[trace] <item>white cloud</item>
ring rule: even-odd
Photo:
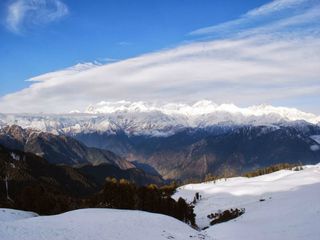
[[[290,9],[295,9],[303,4],[309,3],[315,1],[305,0],[275,0],[258,8],[252,10],[247,13],[246,16],[260,16],[269,14],[273,14],[280,11]]]
[[[100,59],[100,61],[110,63],[110,62],[114,62],[119,61],[119,59],[108,57]]]
[[[40,25],[55,21],[68,14],[68,8],[64,3],[59,0],[14,0],[8,5],[7,12],[6,22],[7,28],[11,31],[15,33],[21,33],[24,28],[32,27],[36,25]]]
[[[32,78],[33,83],[29,87],[22,90],[5,96],[0,99],[0,112],[68,112],[73,109],[84,109],[90,104],[102,101],[118,101],[124,99],[131,101],[182,102],[192,102],[201,99],[209,99],[218,103],[233,102],[240,106],[265,103],[278,105],[293,102],[320,101],[320,84],[319,80],[320,72],[320,48],[319,25],[315,24],[319,17],[319,6],[314,4],[312,8],[308,5],[304,11],[278,18],[277,22],[266,23],[245,29],[238,37],[233,36],[205,42],[197,42],[162,51],[147,54],[129,59],[107,64],[83,64],[70,68]],[[285,9],[283,5],[277,6],[273,12],[280,12]],[[311,107],[314,112],[318,111],[315,103]],[[279,24],[290,28],[279,28]],[[261,10],[253,10],[252,15],[255,11],[261,14]],[[293,8],[292,3],[288,7]],[[295,1],[286,0],[290,3]]]
[[[317,9],[315,10],[319,12],[319,8],[320,0],[275,0],[258,8],[249,11],[238,19],[226,22],[216,25],[202,28],[192,31],[189,35],[216,35],[229,33],[231,34],[240,33],[244,30],[259,28],[260,29],[265,26],[269,26],[270,24],[277,25],[278,22],[282,22],[284,20],[289,19],[293,16],[300,15],[301,22],[310,21],[309,17],[306,13],[311,10]],[[302,16],[307,17],[303,20]]]

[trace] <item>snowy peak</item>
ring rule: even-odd
[[[218,125],[223,126],[246,125],[258,126],[262,125],[267,126],[277,125],[304,126],[308,124],[320,124],[320,116],[311,113],[307,113],[293,108],[277,107],[266,105],[253,106],[245,108],[241,108],[233,104],[217,104],[211,101],[203,100],[193,104],[177,103],[169,103],[163,104],[157,103],[121,101],[111,102],[102,102],[89,106],[84,112],[74,111],[68,114],[0,114],[0,126],[11,125],[16,124],[24,128],[31,128],[56,134],[72,134],[93,132],[97,132],[114,134],[119,131],[124,132],[129,135],[171,136],[182,129],[191,128],[210,128]]]
[[[175,103],[157,104],[153,104],[141,101],[137,102],[124,101],[110,102],[103,101],[94,105],[90,105],[84,112],[90,114],[95,114],[126,113],[145,113],[157,111],[167,115],[182,115],[191,118],[206,115],[229,115],[233,116],[241,115],[248,118],[253,117],[267,118],[265,120],[278,118],[284,121],[292,121],[303,120],[315,124],[320,122],[320,116],[311,113],[307,113],[294,108],[276,107],[269,105],[260,105],[243,108],[237,106],[233,104],[220,104],[220,105],[208,100],[203,100],[192,104]]]

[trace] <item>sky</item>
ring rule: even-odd
[[[254,0],[241,1],[237,0],[152,0],[128,1],[120,0],[0,0],[0,112],[67,112],[77,109],[83,111],[87,106],[103,101],[121,101],[119,100],[158,102],[191,102],[206,99],[219,103],[234,103],[239,106],[247,106],[263,104],[292,107],[320,115],[320,0],[276,0],[272,1]]]

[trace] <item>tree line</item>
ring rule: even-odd
[[[258,176],[272,173],[277,171],[286,169],[287,170],[294,170],[296,171],[301,170],[303,169],[301,165],[297,164],[281,163],[280,164],[276,164],[269,167],[257,169],[253,171],[248,172],[242,175],[245,177],[247,177],[249,178]]]
[[[114,178],[108,178],[102,190],[89,200],[89,205],[92,205],[96,207],[102,207],[122,209],[131,209],[147,211],[149,212],[165,214],[176,218],[191,225],[195,226],[195,215],[193,210],[193,206],[189,205],[184,199],[180,198],[176,201],[170,197],[176,186],[169,186],[159,187],[155,184],[151,184],[147,186],[138,186],[126,180],[122,179],[118,181]]]
[[[173,184],[160,187],[154,184],[143,186],[139,186],[133,183],[123,179],[118,180],[114,178],[107,178],[102,190],[89,196],[83,197],[76,197],[41,184],[35,184],[16,187],[16,189],[12,189],[14,193],[12,202],[0,197],[0,206],[5,207],[37,212],[39,215],[57,214],[72,210],[83,208],[111,208],[122,209],[139,210],[168,215],[194,226],[196,226],[195,221],[195,216],[192,205],[188,204],[184,199],[180,198],[177,201],[170,197],[174,192],[177,186]]]

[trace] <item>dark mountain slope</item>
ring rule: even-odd
[[[147,173],[142,170],[135,168],[123,170],[115,166],[107,164],[101,164],[96,166],[88,165],[79,168],[78,170],[86,176],[99,187],[102,187],[105,182],[105,179],[108,177],[119,179],[125,179],[138,185],[144,185],[153,184],[162,185],[164,181],[160,175],[153,174]]]
[[[0,180],[4,183],[6,178],[7,180],[9,188],[9,196],[16,196],[25,186],[34,185],[40,185],[51,191],[72,196],[78,196],[91,193],[97,190],[97,185],[91,181],[77,169],[67,166],[57,166],[49,163],[42,158],[31,153],[27,153],[15,150],[10,150],[0,145]],[[1,196],[5,196],[4,192],[5,184],[1,184]]]
[[[83,164],[89,164],[97,165],[101,163],[105,163],[117,166],[123,169],[135,168],[134,165],[110,151],[106,150],[102,150],[95,148],[90,148],[76,140],[70,137],[41,132],[30,129],[23,129],[17,125],[13,125],[0,129],[0,144],[8,148],[33,153],[46,159],[51,163],[56,164],[76,165]]]
[[[231,174],[238,174],[258,168],[268,166],[279,163],[291,163],[314,164],[320,162],[320,145],[307,136],[301,134],[294,129],[290,128],[250,127],[243,127],[231,133],[218,136],[210,136],[193,144],[183,151],[187,151],[183,159],[177,157],[179,163],[174,171],[168,174],[176,174],[175,170],[182,170],[179,172],[180,178],[194,178],[200,175],[202,179],[208,174],[218,175]],[[151,161],[161,161],[161,159],[157,159],[152,156]],[[314,150],[313,146],[319,146],[319,150]]]
[[[70,166],[59,166],[51,164],[42,158],[31,153],[27,153],[15,150],[10,150],[0,145],[0,207],[7,207],[35,211],[44,214],[49,214],[60,213],[68,210],[85,207],[96,207],[90,201],[102,188],[106,182],[106,177],[113,177],[119,179],[125,179],[139,185],[154,183],[162,184],[162,179],[158,176],[152,176],[143,172],[142,170],[134,169],[123,170],[114,165],[104,164],[96,166],[84,166],[80,168],[74,168]]]
[[[240,126],[218,127],[207,129],[186,129],[168,137],[142,136],[128,136],[121,132],[113,135],[93,133],[89,134],[80,134],[74,137],[91,146],[99,146],[114,151],[130,160],[134,160],[152,166],[165,178],[190,179],[188,178],[203,179],[207,174],[216,175],[222,175],[226,173],[241,173],[245,171],[249,171],[259,167],[263,167],[278,163],[300,163],[304,164],[320,162],[320,145],[309,136],[320,134],[320,128],[316,125],[301,123],[290,126],[286,125],[274,126]]]

